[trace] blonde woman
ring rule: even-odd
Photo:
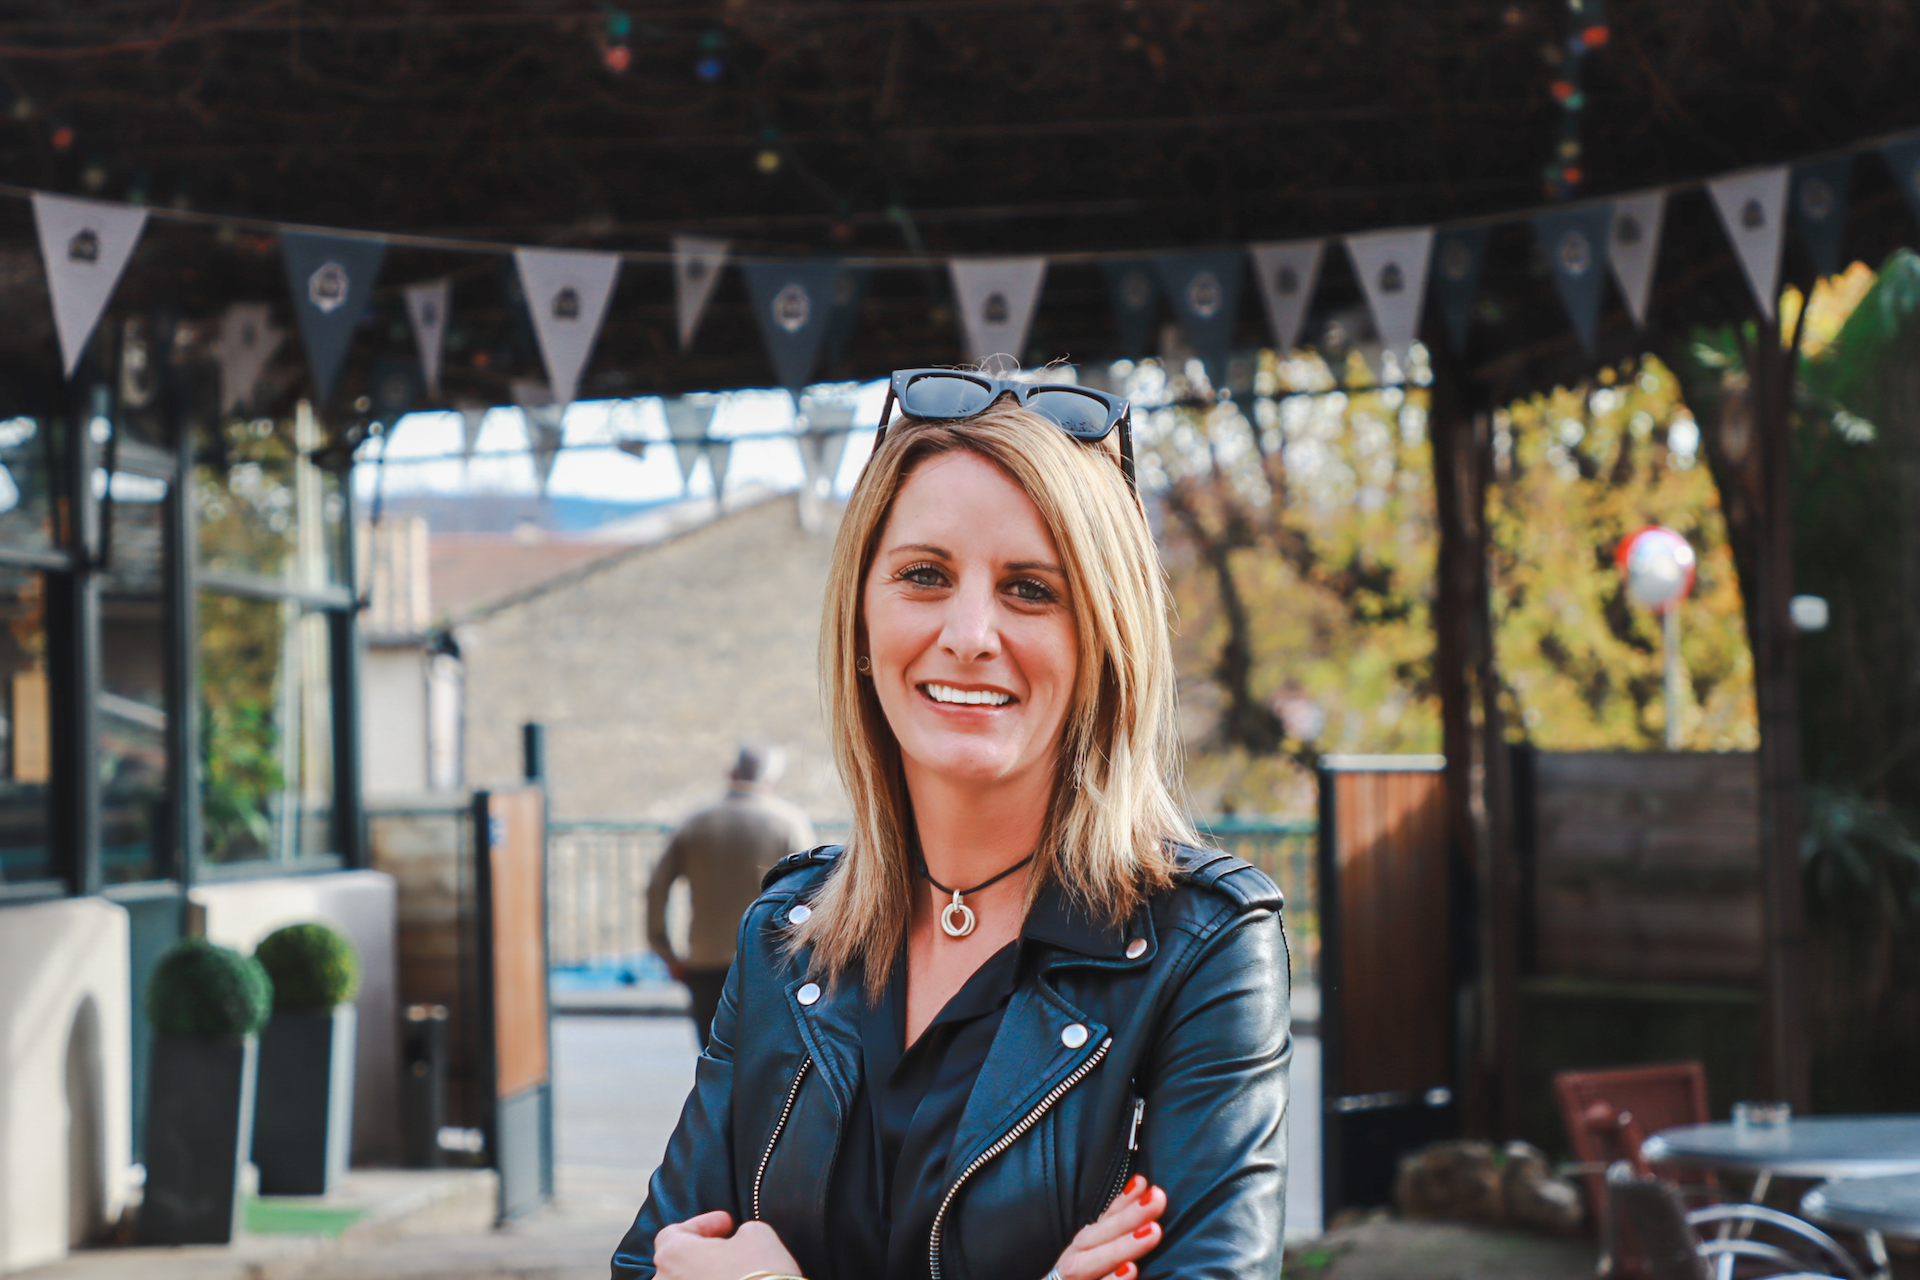
[[[1087,388],[1034,386],[951,369],[895,373],[880,435],[839,530],[824,612],[820,659],[833,742],[856,817],[846,845],[787,857],[741,922],[737,957],[693,1089],[644,1207],[612,1260],[615,1279],[1048,1280],[1279,1276],[1282,1245],[1289,1034],[1287,961],[1277,888],[1249,864],[1200,846],[1175,800],[1174,682],[1163,575],[1134,485],[1126,403]]]

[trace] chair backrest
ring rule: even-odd
[[[1610,1176],[1605,1185],[1615,1222],[1629,1228],[1637,1239],[1650,1280],[1711,1280],[1708,1264],[1698,1251],[1697,1241],[1686,1219],[1686,1209],[1674,1188],[1655,1178]]]
[[[1698,1060],[1600,1070],[1559,1072],[1554,1078],[1555,1095],[1576,1161],[1602,1167],[1625,1159],[1643,1176],[1650,1172],[1640,1157],[1641,1142],[1660,1129],[1708,1122],[1704,1069]],[[1602,1178],[1596,1173],[1587,1178],[1588,1203],[1595,1222],[1600,1220],[1603,1193]]]

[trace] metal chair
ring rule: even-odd
[[[1591,1220],[1597,1225],[1600,1243],[1599,1275],[1644,1280],[1646,1272],[1631,1224],[1622,1228],[1613,1217],[1604,1181],[1615,1162],[1626,1161],[1643,1177],[1652,1174],[1639,1153],[1646,1136],[1665,1128],[1705,1122],[1709,1119],[1704,1068],[1698,1060],[1560,1073],[1553,1077],[1554,1093],[1575,1159],[1557,1170],[1561,1175],[1582,1177]],[[1686,1179],[1688,1196],[1696,1201],[1717,1198],[1719,1192],[1710,1171],[1692,1171]]]
[[[1866,1280],[1856,1262],[1833,1237],[1795,1216],[1760,1205],[1740,1203],[1715,1204],[1689,1211],[1673,1184],[1639,1174],[1625,1161],[1616,1163],[1606,1176],[1608,1202],[1615,1220],[1631,1226],[1640,1244],[1651,1280],[1729,1280],[1764,1277],[1770,1280]],[[1761,1229],[1780,1242],[1724,1234],[1707,1239],[1700,1228],[1716,1226],[1724,1230],[1736,1224]]]

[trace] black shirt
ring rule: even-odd
[[[831,1280],[921,1280],[928,1275],[927,1245],[941,1196],[950,1179],[948,1155],[974,1086],[1015,989],[1021,946],[1017,940],[987,958],[910,1047],[904,1049],[907,963],[903,947],[879,1003],[863,1006],[861,1025],[863,1080],[850,1110],[829,1191]]]

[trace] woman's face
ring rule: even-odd
[[[997,466],[970,451],[940,453],[914,470],[898,494],[864,589],[863,608],[872,679],[883,710],[903,752],[909,780],[933,778],[964,787],[990,787],[1022,780],[1051,787],[1058,743],[1077,677],[1078,655],[1072,603],[1058,551],[1038,509],[1022,489]]]

